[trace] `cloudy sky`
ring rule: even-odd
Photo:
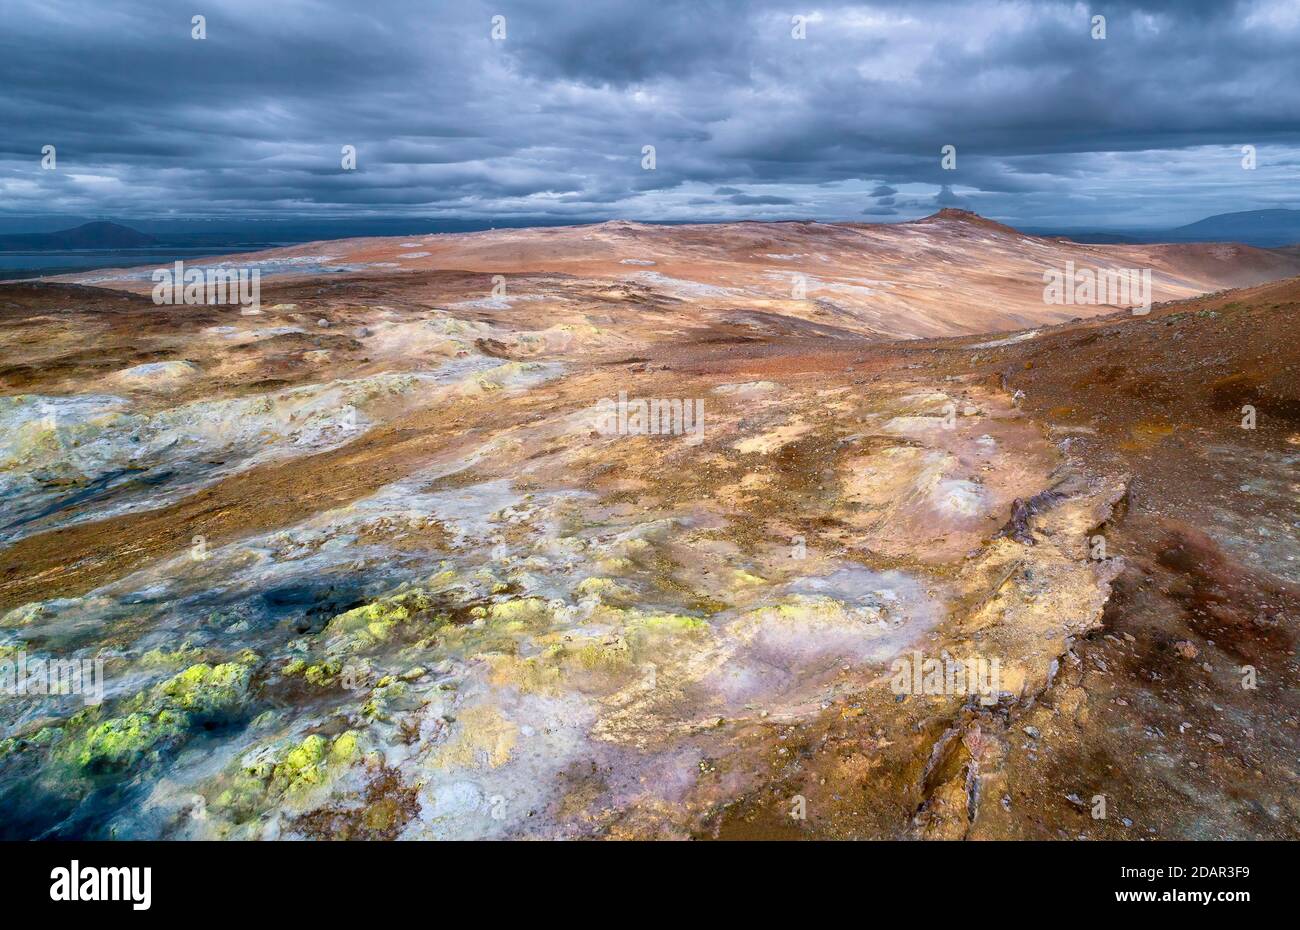
[[[954,205],[1029,227],[1160,227],[1227,211],[1300,206],[1300,7],[1298,0],[1143,0],[1121,3],[998,2],[837,4],[796,0],[487,0],[191,0],[0,0],[0,219],[100,216],[122,219],[423,217],[505,223],[524,221],[784,219],[897,221]],[[206,39],[192,39],[192,15],[206,16]],[[344,145],[356,146],[356,171],[341,167]],[[1243,145],[1255,146],[1257,169],[1243,169]],[[945,145],[956,146],[956,170],[940,165]],[[45,145],[56,146],[56,169],[40,165]],[[1092,38],[1096,13],[1105,14],[1105,39]],[[655,146],[655,170],[643,168],[646,145]],[[493,17],[504,16],[504,38],[493,38]]]

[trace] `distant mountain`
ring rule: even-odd
[[[1232,241],[1259,246],[1281,246],[1300,242],[1300,210],[1268,209],[1215,215],[1168,231],[1173,241]]]
[[[1086,244],[1137,244],[1191,242],[1232,242],[1268,248],[1300,243],[1300,210],[1269,209],[1214,215],[1186,225],[1167,229],[1128,229],[1118,232],[1101,229],[1080,229],[1066,230],[1028,227],[1023,230],[1026,234],[1062,238]]]
[[[0,251],[46,251],[143,248],[156,245],[158,240],[153,237],[130,228],[109,222],[90,222],[71,229],[56,232],[7,235],[0,235]]]

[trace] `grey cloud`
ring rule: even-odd
[[[903,218],[956,202],[1021,225],[1093,224],[1118,218],[1154,225],[1255,206],[1298,206],[1294,172],[1300,155],[1300,17],[1289,0],[1189,3],[1143,0],[1108,13],[1107,40],[1089,38],[1089,11],[1072,3],[928,2],[818,5],[802,41],[790,37],[790,9],[774,2],[523,2],[353,4],[331,0],[306,5],[205,1],[208,39],[191,40],[189,12],[158,0],[8,1],[0,41],[0,215],[72,213],[121,217],[404,216],[494,221],[502,217],[692,219],[712,191],[735,216],[851,218],[876,205]],[[1260,168],[1246,176],[1235,166],[1243,143],[1259,146]],[[58,146],[58,171],[40,170],[44,144]],[[357,147],[358,171],[341,170],[340,147]],[[957,146],[958,171],[942,170],[939,149]],[[507,39],[492,41],[491,17],[506,15]],[[655,171],[640,167],[644,145],[656,146]]]
[[[935,198],[935,204],[939,207],[968,207],[968,201],[954,194],[949,185],[943,185]]]
[[[737,194],[728,198],[730,203],[740,205],[788,205],[796,203],[791,198],[768,195],[757,195]]]

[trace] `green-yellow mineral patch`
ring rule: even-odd
[[[78,766],[90,772],[131,767],[149,754],[183,738],[190,724],[188,714],[164,709],[156,714],[137,712],[110,719],[92,727],[75,739],[66,749],[67,754]]]
[[[708,628],[707,622],[697,617],[679,614],[641,614],[635,611],[629,611],[630,616],[627,625],[630,631],[640,631],[648,633],[662,633],[670,635],[689,635],[705,632]]]
[[[234,719],[246,701],[251,671],[249,666],[233,662],[216,665],[196,664],[147,691],[123,702],[118,715],[100,721],[101,707],[90,708],[70,718],[66,729],[70,736],[57,749],[64,759],[89,772],[128,768],[187,739],[196,725]]]
[[[613,556],[599,559],[596,563],[596,567],[603,573],[607,575],[619,575],[631,573],[636,567],[632,560],[621,556]]]
[[[158,648],[150,650],[142,654],[140,658],[140,664],[149,667],[173,667],[185,664],[192,664],[202,659],[202,651],[186,642],[174,650]]]
[[[152,699],[154,703],[190,712],[208,719],[228,713],[241,703],[247,693],[250,675],[250,666],[232,662],[214,666],[203,663],[193,665],[155,689]]]
[[[574,588],[574,592],[580,599],[594,598],[604,603],[615,604],[625,604],[631,601],[635,596],[634,592],[624,585],[610,578],[593,576],[583,580]]]
[[[354,730],[349,730],[330,739],[320,734],[310,734],[297,743],[286,741],[245,754],[245,761],[223,778],[224,786],[213,801],[213,806],[237,823],[248,820],[283,796],[300,796],[331,782],[362,754],[362,734]]]
[[[549,621],[550,614],[546,601],[539,597],[525,597],[492,604],[486,609],[486,617],[490,622],[504,625],[507,630],[523,630]]]
[[[298,745],[288,752],[283,761],[274,767],[272,781],[288,790],[292,790],[319,784],[323,778],[322,765],[327,755],[328,741],[324,736],[314,734],[308,736]]]
[[[632,669],[634,665],[628,643],[622,637],[609,640],[604,640],[597,642],[589,642],[572,651],[572,655],[577,665],[586,671],[613,674],[623,673]]]
[[[425,590],[411,589],[372,602],[334,616],[323,633],[329,639],[342,639],[350,650],[355,651],[370,649],[393,640],[400,635],[409,638],[420,630],[450,622],[448,615],[436,611],[437,601]]]
[[[332,683],[342,671],[342,664],[337,661],[327,661],[317,664],[306,666],[303,671],[303,677],[310,684],[318,686],[324,686]]]

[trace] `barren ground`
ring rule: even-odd
[[[154,306],[147,270],[0,286],[0,656],[103,659],[107,700],[89,708],[78,696],[0,696],[0,795],[5,835],[206,838],[357,837],[1297,838],[1296,632],[1300,609],[1300,382],[1296,344],[1300,259],[1236,245],[1088,246],[1030,237],[965,214],[893,227],[809,224],[649,227],[635,224],[313,244],[238,260],[264,262],[260,313],[229,306]],[[1100,268],[1151,267],[1158,306],[1146,317],[1109,307],[1044,305],[1042,271],[1068,261]],[[600,402],[620,395],[702,403],[701,435],[608,435],[599,429]],[[909,657],[999,661],[995,693],[897,687],[894,663]]]

